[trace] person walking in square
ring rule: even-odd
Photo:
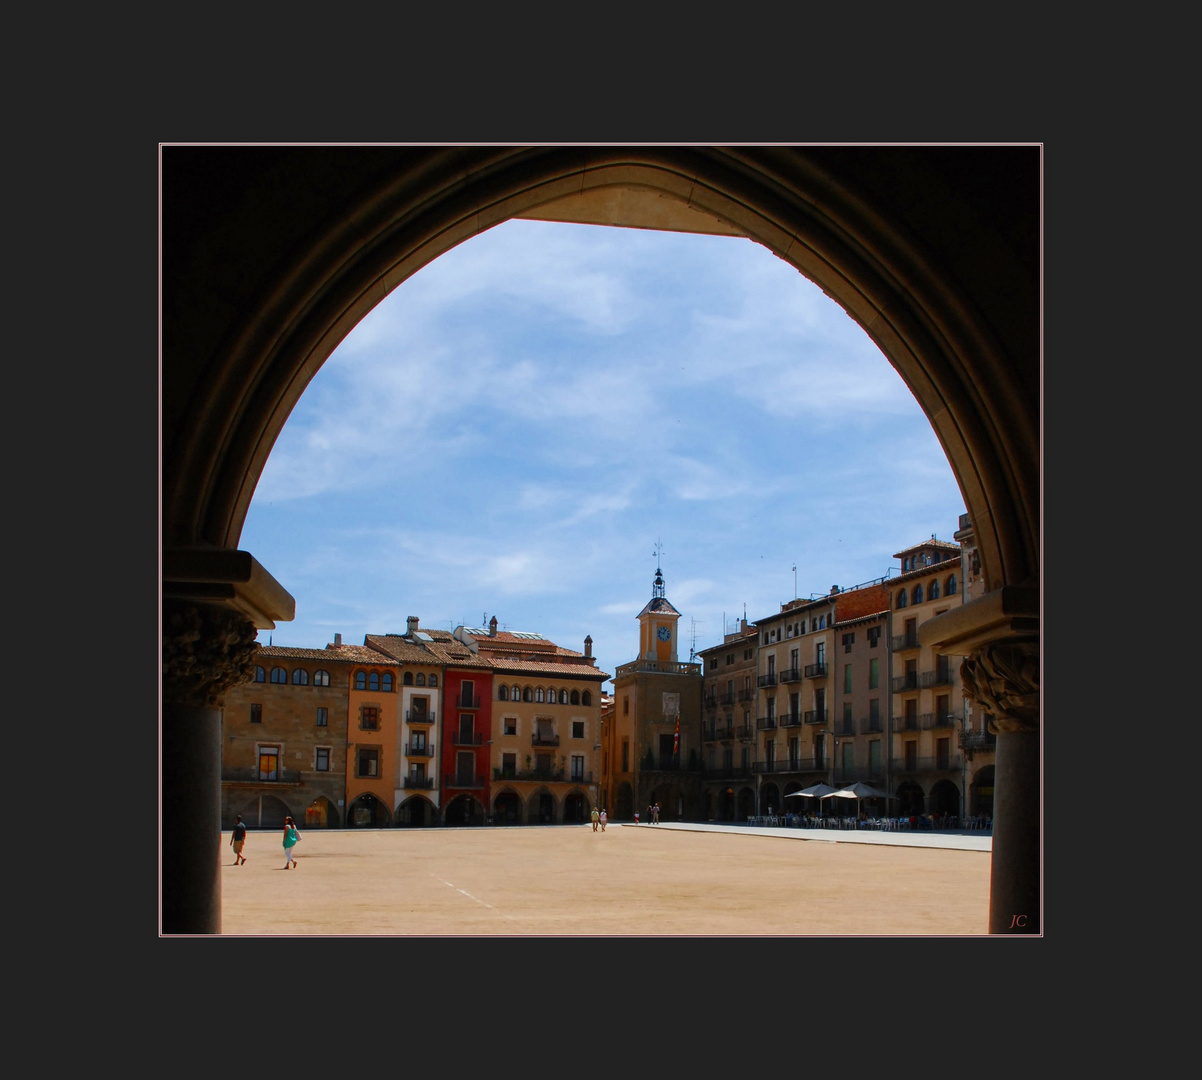
[[[235,822],[232,832],[230,844],[235,854],[235,866],[239,865],[247,861],[242,853],[244,847],[246,835],[246,827],[242,820],[241,815],[236,815]]]
[[[592,831],[597,832],[600,815],[597,807],[593,807],[591,814]]]
[[[284,869],[297,868],[297,863],[293,855],[294,846],[302,839],[296,828],[292,817],[286,815],[283,834],[283,844],[286,860]]]
[[[653,823],[658,824],[660,823],[660,807],[657,801],[652,808],[652,817]]]
[[[605,831],[607,822],[607,811],[603,808],[600,813],[600,828],[603,833]]]

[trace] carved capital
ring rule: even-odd
[[[961,664],[961,676],[964,692],[995,718],[990,726],[994,733],[1038,730],[1040,705],[1039,688],[1039,640],[1000,642],[983,646],[973,651]]]
[[[200,708],[219,707],[225,689],[253,679],[257,651],[256,628],[251,621],[235,611],[217,607],[165,601],[163,608],[162,675],[164,700],[175,704]]]

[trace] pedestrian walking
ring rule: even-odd
[[[600,813],[600,827],[602,832],[605,832],[607,821],[607,811],[603,808]]]
[[[239,865],[247,861],[243,853],[246,835],[246,827],[242,820],[241,815],[236,815],[235,822],[232,832],[230,844],[235,854],[235,866]]]
[[[297,863],[293,855],[294,846],[302,839],[296,828],[292,817],[286,815],[283,834],[283,844],[285,855],[285,869],[296,868]]]
[[[660,807],[657,801],[653,807],[653,823],[658,824],[660,823]]]
[[[597,832],[600,816],[598,809],[595,805],[591,813],[592,831]]]

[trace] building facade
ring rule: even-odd
[[[349,691],[353,662],[330,650],[265,646],[258,649],[254,680],[229,689],[222,719],[221,827],[230,828],[237,814],[252,828],[282,828],[285,815],[308,827],[342,827],[345,823]]]
[[[752,768],[755,739],[756,679],[757,627],[743,618],[734,632],[725,634],[723,642],[696,654],[702,670],[701,732],[703,779],[704,817],[717,821],[744,821],[755,813],[756,778]]]

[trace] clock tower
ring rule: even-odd
[[[640,642],[639,655],[641,659],[678,663],[678,622],[681,615],[666,598],[662,570],[657,568],[653,584],[653,596],[637,617],[640,623]]]

